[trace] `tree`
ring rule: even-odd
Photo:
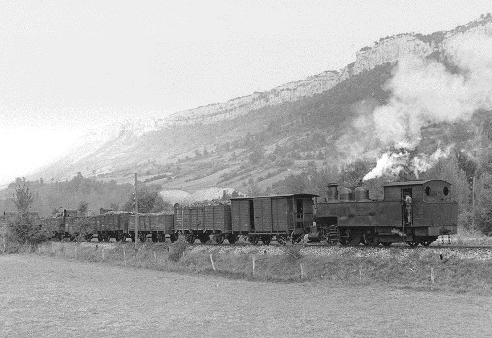
[[[79,215],[81,216],[85,216],[87,215],[89,203],[86,201],[81,201],[77,209]]]
[[[159,193],[159,190],[155,187],[149,187],[145,186],[137,190],[138,202],[138,209],[139,213],[159,212],[164,211],[168,211],[172,210],[172,206],[168,203],[164,201],[162,197]],[[135,208],[135,201],[134,194],[133,192],[124,206],[123,209],[125,211],[133,212]]]
[[[36,218],[34,214],[29,211],[34,201],[34,198],[24,178],[23,184],[17,187],[13,195],[13,200],[17,210],[17,215],[10,221],[7,232],[7,237],[10,242],[37,244],[47,240],[50,234],[48,229],[44,228],[38,223],[36,222]]]

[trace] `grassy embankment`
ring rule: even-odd
[[[275,246],[263,246],[241,245],[228,246],[200,245],[191,246],[182,242],[140,245],[138,251],[134,250],[132,243],[106,243],[98,245],[91,243],[48,242],[35,247],[27,245],[20,246],[6,245],[5,251],[35,254],[67,259],[182,273],[219,275],[223,277],[276,282],[295,282],[304,281],[330,283],[334,285],[373,285],[423,290],[462,292],[469,292],[483,294],[492,294],[492,250],[488,249],[461,251],[447,248],[423,249],[408,249],[400,247],[388,248],[316,247],[299,245]]]

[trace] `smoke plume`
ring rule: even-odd
[[[450,147],[445,150],[439,149],[433,154],[428,156],[423,154],[413,157],[409,155],[418,145],[421,139],[421,131],[423,127],[433,123],[467,120],[478,110],[492,110],[492,37],[485,34],[464,34],[447,39],[443,46],[445,50],[444,57],[449,66],[435,60],[427,60],[416,57],[410,57],[400,60],[393,73],[393,77],[386,83],[385,88],[392,94],[386,105],[376,107],[371,116],[372,129],[380,145],[380,157],[375,168],[365,176],[364,180],[378,177],[384,174],[397,174],[404,164],[410,167],[417,175],[433,166],[440,158],[449,155]],[[398,148],[398,152],[389,150]]]

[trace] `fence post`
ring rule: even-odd
[[[432,268],[431,266],[431,276],[430,274],[431,280],[431,284],[432,282],[431,289],[432,289],[435,279],[433,266]]]
[[[212,265],[213,270],[216,271],[215,265],[213,259],[212,254],[210,254],[210,258]]]

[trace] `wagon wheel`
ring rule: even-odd
[[[186,234],[185,237],[185,239],[188,243],[193,244],[195,241],[195,235],[192,233],[188,234]]]
[[[120,239],[122,242],[126,242],[127,237],[126,234],[122,233],[124,234],[121,234]]]
[[[152,242],[156,243],[157,241],[158,243],[158,235],[152,235]]]
[[[300,243],[303,237],[298,235],[296,236],[292,236],[291,238],[291,242],[292,244],[296,244]]]
[[[103,235],[102,234],[98,234],[98,238],[97,236],[99,242],[102,242],[103,240]]]
[[[216,238],[216,243],[219,244],[223,244],[224,240],[224,236],[222,235],[217,235]]]
[[[422,245],[427,247],[428,246],[432,243],[432,241],[427,239],[428,240],[423,240],[420,242]]]
[[[263,244],[268,245],[269,245],[271,241],[271,237],[269,236],[263,236],[262,239]]]
[[[390,245],[393,243],[390,242],[382,242],[382,245],[386,247],[392,246]]]
[[[170,238],[171,243],[173,243],[178,239],[178,235],[176,234],[172,234],[171,233]]]
[[[120,242],[121,240],[121,236],[118,232],[117,234],[116,232],[115,237],[116,242]]]
[[[109,242],[111,237],[109,236],[111,235],[105,235],[103,238],[105,242]]]
[[[408,241],[406,242],[410,247],[414,247],[418,246],[419,242],[417,241]]]
[[[229,243],[230,244],[234,244],[236,243],[238,238],[237,237],[236,235],[229,235],[227,239]]]
[[[199,237],[201,238],[199,238],[201,243],[203,244],[207,243],[210,239],[210,236],[206,234],[201,234],[203,235]]]
[[[92,240],[92,234],[86,234],[85,236],[85,240],[88,242],[91,242]]]
[[[165,242],[166,237],[165,234],[160,234],[158,238],[159,242]]]
[[[253,236],[249,237],[250,244],[251,243],[255,245],[258,244],[258,236]]]
[[[342,245],[348,245],[348,239],[344,237],[340,237],[339,239],[339,243]]]
[[[286,237],[282,235],[278,235],[276,238],[277,242],[282,245],[283,244],[287,243],[286,242]]]

